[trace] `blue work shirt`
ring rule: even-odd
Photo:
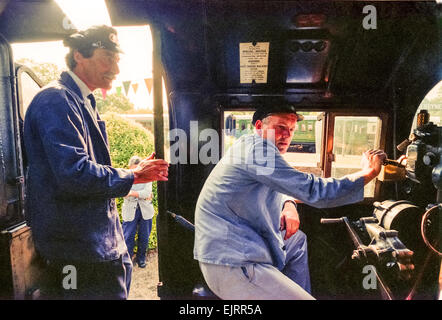
[[[131,189],[134,177],[130,170],[112,168],[105,125],[91,107],[87,105],[79,87],[68,73],[63,72],[60,80],[43,89],[35,96],[26,113],[24,125],[24,139],[28,161],[26,199],[26,220],[32,231],[34,243],[39,253],[48,260],[56,259],[93,262],[115,260],[127,251],[114,198],[125,196]]]
[[[232,266],[243,266],[249,263],[258,263],[271,264],[279,269],[283,268],[285,260],[284,242],[280,230],[280,216],[284,202],[290,197],[298,199],[309,205],[322,208],[339,206],[363,200],[364,178],[346,177],[340,179],[322,178],[295,170],[285,161],[273,143],[256,134],[243,136],[235,143],[215,167],[204,184],[196,206],[195,221],[195,235],[194,258],[202,262]]]

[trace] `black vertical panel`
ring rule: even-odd
[[[0,230],[7,228],[24,221],[24,217],[20,200],[20,185],[22,174],[18,156],[20,151],[20,146],[17,142],[19,138],[18,127],[17,110],[15,96],[15,84],[14,71],[11,64],[10,47],[4,38],[0,35]]]

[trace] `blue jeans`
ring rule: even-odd
[[[309,272],[306,235],[300,230],[285,242],[287,256],[285,267],[281,271],[270,264],[250,263],[241,267],[237,267],[222,265],[218,265],[199,262],[200,267],[207,284],[212,291],[221,299],[236,300],[284,300],[288,299],[301,300],[307,300],[314,299],[310,294],[310,279]]]
[[[144,220],[139,206],[137,207],[134,219],[131,221],[123,221],[122,225],[125,239],[128,250],[131,258],[134,250],[135,242],[135,236],[137,232],[137,226],[138,228],[137,251],[137,262],[140,263],[145,262],[146,258],[146,252],[148,247],[149,239],[150,234],[152,229],[152,219]]]

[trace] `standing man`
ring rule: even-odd
[[[194,258],[199,261],[202,273],[210,289],[222,299],[311,299],[306,237],[304,233],[298,230],[300,222],[295,203],[290,196],[316,207],[333,207],[357,202],[363,199],[363,190],[365,185],[379,174],[383,162],[386,157],[385,152],[378,150],[371,150],[364,153],[361,171],[340,179],[320,178],[293,169],[282,157],[290,145],[298,118],[293,106],[281,104],[282,105],[259,107],[252,118],[256,130],[255,134],[243,136],[234,144],[215,167],[204,184],[196,206],[195,221],[195,237]]]
[[[132,263],[128,254],[114,198],[127,195],[133,184],[155,181],[167,181],[168,163],[160,159],[146,158],[133,170],[112,168],[105,125],[98,115],[92,91],[98,88],[109,89],[119,70],[118,65],[120,49],[116,30],[107,26],[96,26],[70,36],[63,42],[70,50],[66,57],[69,71],[62,73],[58,81],[46,87],[37,94],[28,108],[25,119],[24,138],[29,164],[27,175],[26,215],[28,224],[32,229],[36,249],[47,262],[46,279],[44,290],[48,298],[63,299],[127,299],[131,282]]]

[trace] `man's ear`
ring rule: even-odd
[[[255,123],[255,132],[260,136],[264,135],[263,134],[263,130],[262,132],[263,127],[263,123],[262,120],[257,120]]]
[[[256,120],[255,125],[255,129],[257,130],[261,130],[262,128],[262,120]]]
[[[78,50],[75,50],[73,54],[73,57],[77,64],[81,63],[85,58],[84,57]]]

